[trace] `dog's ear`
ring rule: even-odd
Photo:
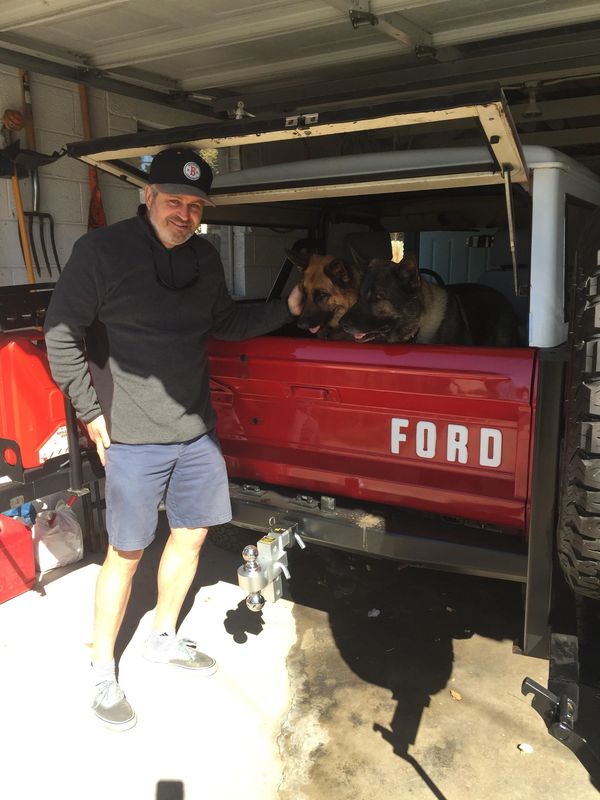
[[[286,249],[285,252],[288,259],[303,272],[308,266],[310,259],[310,254],[303,252],[299,252],[292,250]]]
[[[369,266],[370,260],[357,251],[352,245],[349,245],[349,249],[353,260],[356,265],[363,271]]]
[[[400,274],[403,281],[410,288],[415,290],[419,288],[421,281],[417,258],[414,253],[407,253],[397,265],[397,269]]]
[[[343,287],[351,283],[352,275],[350,268],[343,259],[335,258],[327,264],[324,270],[325,273],[335,285]]]

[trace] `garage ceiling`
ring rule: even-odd
[[[594,0],[347,0],[72,0],[25,0],[0,4],[0,62],[197,112],[204,117],[265,116],[401,98],[463,92],[498,83],[503,86],[523,141],[557,147],[600,172],[600,2]],[[462,133],[449,127],[438,135],[440,144],[460,144]],[[426,146],[435,146],[438,141],[429,139]]]

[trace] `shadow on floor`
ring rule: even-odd
[[[156,786],[156,791],[155,800],[184,800],[185,795],[183,782],[178,780],[160,780]]]
[[[397,704],[389,729],[374,723],[373,727],[392,748],[394,752],[412,766],[436,799],[444,800],[444,796],[424,769],[409,752],[416,739],[424,710],[429,706],[431,697],[447,686],[453,667],[453,641],[478,634],[498,641],[517,639],[520,633],[519,621],[523,615],[521,586],[506,582],[403,567],[392,561],[356,556],[315,547],[302,552],[290,552],[290,569],[293,577],[288,586],[289,597],[296,603],[326,611],[338,651],[352,671],[363,680],[388,690]],[[319,685],[318,676],[308,675],[306,683],[312,680],[311,693]],[[452,753],[439,752],[439,759],[452,758]],[[332,693],[331,686],[325,681],[323,691]],[[298,614],[297,625],[302,625]]]

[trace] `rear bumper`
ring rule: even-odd
[[[277,525],[287,526],[297,522],[298,531],[306,542],[375,555],[429,568],[521,582],[525,582],[527,575],[527,548],[522,538],[446,520],[440,517],[403,509],[392,509],[365,503],[360,505],[346,499],[301,495],[281,487],[255,486],[232,481],[230,487],[234,524],[263,533],[268,531],[273,517]]]

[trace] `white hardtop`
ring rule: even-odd
[[[213,188],[220,190],[235,186],[277,183],[293,183],[298,180],[325,178],[355,177],[388,172],[409,172],[414,174],[420,171],[424,174],[432,170],[441,171],[470,170],[483,167],[493,169],[494,161],[488,149],[481,147],[455,147],[370,153],[320,158],[269,165],[215,176]],[[528,168],[549,167],[560,168],[600,183],[600,177],[568,156],[549,147],[534,145],[524,145],[523,150]]]
[[[504,183],[504,179],[489,150],[484,147],[466,147],[368,153],[297,161],[253,168],[217,175],[213,184],[213,198],[218,206],[239,203],[281,201],[345,195],[447,188]],[[561,169],[575,179],[600,187],[600,178],[569,157],[555,150],[540,146],[525,146],[523,150],[527,167],[531,170],[546,168]]]

